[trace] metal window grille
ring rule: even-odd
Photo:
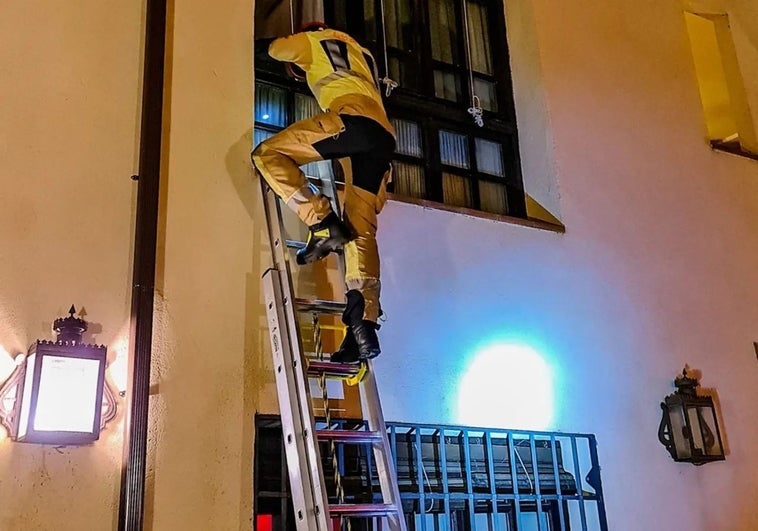
[[[409,531],[608,531],[595,436],[590,434],[555,433],[398,423],[388,423],[388,430]],[[256,517],[274,522],[272,529],[284,530],[295,529],[278,417],[258,416],[257,421],[255,460]],[[348,503],[369,503],[378,501],[380,491],[369,445],[340,445],[338,449],[338,465],[342,474]],[[351,523],[354,530],[381,530],[380,522],[354,519]],[[344,429],[363,429],[362,421],[336,420],[332,426]],[[325,459],[323,464],[326,478],[331,477],[331,460]]]

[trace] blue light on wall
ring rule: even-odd
[[[464,371],[458,387],[457,408],[458,423],[473,426],[538,430],[545,430],[552,426],[554,411],[554,380],[552,368],[541,354],[529,345],[512,342],[500,342],[489,344],[477,350],[472,357],[469,365]]]

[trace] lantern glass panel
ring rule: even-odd
[[[698,409],[700,418],[703,437],[705,454],[711,456],[718,456],[723,454],[717,424],[715,413],[713,407],[705,406],[700,406]]]
[[[701,422],[698,413],[698,407],[694,405],[688,405],[686,409],[687,413],[688,423],[689,423],[693,449],[696,454],[701,455],[704,453],[704,445]]]
[[[97,403],[100,361],[95,359],[84,359],[46,355],[42,359],[37,406],[33,429],[40,431],[93,432],[95,415],[99,414],[101,405]]]
[[[29,427],[28,423],[29,419],[31,403],[31,396],[33,388],[33,380],[35,363],[37,354],[36,353],[29,356],[26,360],[25,372],[23,388],[23,397],[17,397],[21,399],[21,408],[19,413],[18,426],[18,437],[22,437],[26,435]]]
[[[681,403],[668,403],[671,431],[670,436],[674,444],[675,451],[678,459],[689,458],[692,454],[690,447],[687,425],[684,416],[684,409]]]

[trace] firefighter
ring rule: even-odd
[[[331,29],[321,23],[310,23],[293,35],[266,41],[256,41],[256,52],[264,45],[272,58],[293,64],[303,72],[308,85],[323,112],[313,117],[295,123],[258,145],[252,153],[253,164],[270,186],[310,229],[306,245],[296,256],[297,264],[309,264],[343,247],[346,261],[346,306],[342,318],[348,329],[341,348],[330,357],[335,362],[354,362],[376,357],[380,352],[377,321],[380,315],[380,264],[376,239],[377,219],[386,199],[386,186],[391,177],[391,160],[395,147],[395,134],[383,106],[376,65],[371,53],[346,33]],[[313,161],[339,159],[345,174],[344,221],[331,209],[329,200],[309,183],[299,166]]]

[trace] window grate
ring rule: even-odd
[[[401,497],[409,531],[524,531],[607,531],[607,526],[595,437],[591,435],[474,428],[455,426],[387,423],[388,433],[395,463]],[[283,530],[294,529],[279,416],[256,416],[255,482],[256,513],[279,523],[273,528]],[[382,497],[370,445],[350,445],[338,444],[338,465],[343,476],[347,503],[379,503]],[[331,426],[342,429],[357,429],[364,426],[363,421],[337,420]],[[353,529],[381,529],[374,520],[352,519]],[[324,459],[323,465],[328,492],[333,492],[331,459]],[[324,447],[322,456],[329,454]]]

